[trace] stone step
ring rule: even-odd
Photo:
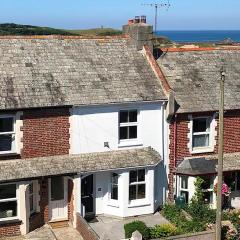
[[[64,221],[50,222],[49,224],[52,228],[53,229],[60,228],[69,227],[69,222],[65,220]]]

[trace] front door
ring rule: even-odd
[[[94,217],[94,213],[93,188],[93,175],[90,175],[82,179],[81,184],[81,201],[83,206],[84,212],[84,216],[86,219],[90,219],[90,218]]]
[[[57,176],[59,177],[55,177],[49,178],[49,219],[53,221],[56,220],[66,220],[68,217],[68,213],[67,194],[68,190],[67,185],[67,178],[65,177]]]

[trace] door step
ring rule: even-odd
[[[63,221],[49,222],[49,224],[52,228],[53,229],[60,228],[69,227],[69,223],[68,220],[65,220]]]

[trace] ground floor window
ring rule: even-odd
[[[231,190],[232,191],[239,191],[240,189],[240,171],[235,171],[237,172],[232,172],[224,173],[224,181]]]
[[[214,176],[206,175],[208,176],[201,176],[201,177],[204,181],[202,185],[203,197],[205,203],[208,204],[213,204],[213,200],[214,188],[213,184],[214,182]]]
[[[132,201],[130,200],[144,199],[146,195],[146,190],[145,173],[145,169],[139,169],[141,170],[136,170],[130,171],[129,176],[129,200]]]
[[[189,201],[189,197],[188,182],[188,178],[189,180],[188,176],[180,176],[180,196],[184,197],[186,203],[190,202]]]
[[[32,181],[29,185],[29,199],[30,213],[32,214],[36,212],[37,208],[37,186],[38,182],[36,181]]]
[[[118,200],[118,183],[119,175],[116,173],[111,173],[111,193],[110,198],[113,200]]]
[[[0,185],[0,219],[6,219],[10,218],[17,217],[17,188],[16,184],[4,184]]]

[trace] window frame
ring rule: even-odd
[[[9,151],[0,151],[0,155],[5,154],[17,153],[16,138],[16,116],[13,114],[7,114],[5,115],[0,115],[0,119],[8,118],[12,118],[13,120],[13,131],[9,132],[0,132],[0,136],[3,135],[11,135],[12,137],[12,141],[11,150]]]
[[[111,172],[110,175],[111,173],[110,178],[110,184],[109,199],[111,201],[118,201],[119,199],[119,180],[120,174],[115,172]],[[117,199],[113,199],[112,196],[112,194],[113,186],[117,186],[118,191],[117,194]],[[116,174],[118,176],[117,181],[118,179],[117,183],[113,183],[113,174]]]
[[[189,176],[185,175],[181,175],[180,177],[179,175],[179,196],[183,196],[182,193],[187,193],[188,199],[185,199],[187,204],[189,201],[190,192],[189,189]],[[182,185],[183,178],[187,178],[187,188],[183,188]]]
[[[16,209],[16,216],[4,218],[0,218],[0,222],[4,222],[6,221],[19,219],[19,195],[18,197],[19,191],[19,184],[14,182],[12,183],[4,183],[0,184],[0,186],[7,185],[15,185],[16,187],[16,197],[14,198],[0,199],[0,203],[8,202],[12,202],[16,201],[17,206]]]
[[[29,184],[29,191],[28,193],[29,197],[28,195],[29,201],[29,209],[30,215],[31,215],[37,212],[37,193],[38,195],[37,190],[37,184],[38,184],[37,180],[32,180]],[[33,200],[32,206],[33,204],[33,209],[31,210],[30,196],[31,198],[32,196],[32,202]],[[30,192],[30,185],[32,185],[32,192]]]
[[[146,180],[147,176],[147,170],[143,168],[144,169],[140,168],[142,169],[130,170],[129,173],[129,191],[130,193],[130,186],[136,186],[136,198],[134,199],[130,199],[130,194],[129,194],[128,199],[129,203],[136,201],[139,201],[146,200],[147,194],[147,184]],[[141,185],[145,185],[145,197],[143,198],[137,198],[138,192],[138,186]],[[130,173],[135,171],[136,173],[137,171],[137,181],[135,182],[130,183]],[[144,181],[138,181],[138,171],[141,171],[139,170],[144,170]]]
[[[139,137],[139,116],[140,112],[139,109],[135,108],[131,108],[127,109],[120,109],[118,113],[118,140],[119,144],[129,143],[138,141]],[[136,126],[137,130],[137,137],[135,138],[120,139],[120,131],[121,127],[133,127]],[[120,120],[120,116],[121,112],[128,112],[128,116],[129,116],[129,112],[133,111],[136,111],[137,113],[137,122],[129,122],[121,123]]]
[[[206,205],[207,204],[213,205],[214,201],[214,176],[205,175],[207,176],[202,176],[202,178],[205,182],[206,180],[206,178],[209,177],[210,179],[209,178],[210,182],[210,188],[203,189],[202,187],[202,190],[203,194],[205,193],[209,193],[210,195],[210,200],[208,204],[206,201]]]
[[[191,154],[206,153],[213,152],[214,150],[214,116],[206,116],[192,117],[192,115],[190,115],[190,147],[189,145],[190,152]],[[209,122],[209,131],[203,132],[195,132],[194,134],[194,120],[198,120],[196,119],[207,119],[205,120]],[[209,144],[208,146],[198,147],[194,147],[193,144],[194,140],[194,136],[200,136],[203,135],[208,135],[209,137]]]

